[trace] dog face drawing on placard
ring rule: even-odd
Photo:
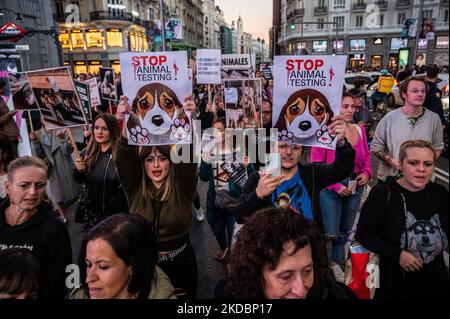
[[[319,91],[312,89],[304,89],[296,92],[291,95],[284,106],[279,116],[276,126],[280,131],[284,131],[292,133],[296,137],[302,139],[318,136],[317,132],[321,131],[324,125],[328,127],[334,114],[326,97]]]
[[[156,83],[146,85],[139,90],[132,104],[133,112],[140,117],[140,119],[146,123],[146,128],[154,135],[163,135],[170,131],[175,119],[177,119],[181,113],[183,105],[182,104],[172,89],[165,85]]]

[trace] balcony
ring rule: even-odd
[[[381,9],[386,10],[388,5],[387,1],[385,0],[377,0],[376,2],[375,0],[375,5],[377,5],[379,9]]]
[[[138,18],[133,16],[131,13],[127,12],[123,12],[115,14],[110,13],[107,11],[92,11],[94,12],[90,12],[90,17],[91,21],[104,20],[111,20],[124,21],[131,22],[136,24],[143,25],[143,21],[142,20]]]
[[[360,3],[354,3],[353,6],[353,11],[365,11],[366,9],[367,3],[363,2],[358,2]]]
[[[397,0],[396,3],[396,9],[408,7],[410,6],[410,0]]]
[[[323,6],[319,7],[315,7],[314,10],[314,14],[317,15],[323,15],[327,13],[327,6]]]
[[[305,9],[303,8],[299,9],[296,9],[291,12],[291,13],[287,15],[287,19],[289,19],[300,16],[304,16],[305,12]]]

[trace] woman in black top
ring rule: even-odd
[[[356,235],[356,239],[368,249],[380,255],[380,288],[376,290],[375,298],[428,298],[432,299],[449,297],[449,275],[445,265],[443,255],[448,246],[448,220],[449,214],[448,189],[431,181],[435,166],[436,155],[430,143],[420,140],[412,140],[402,144],[399,155],[402,177],[397,180],[393,178],[388,179],[385,185],[379,185],[374,188],[363,206]]]
[[[128,207],[127,202],[114,161],[115,157],[115,152],[120,134],[120,129],[117,120],[114,116],[107,114],[102,114],[97,116],[93,123],[93,135],[86,149],[82,152],[81,157],[77,159],[74,174],[74,179],[79,183],[84,183],[87,190],[86,202],[84,203],[87,209],[81,218],[83,223],[83,231],[87,231],[100,221],[106,217],[114,214],[128,212]]]

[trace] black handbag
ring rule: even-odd
[[[215,206],[220,209],[226,211],[230,213],[236,208],[238,201],[237,199],[233,197],[229,191],[223,189],[221,190],[216,191],[215,200]]]
[[[75,222],[82,224],[82,232],[85,233],[96,224],[97,224],[99,220],[99,216],[94,213],[91,208],[89,195],[87,187],[85,183],[81,183],[81,190],[78,199],[78,206],[77,210],[75,214]]]

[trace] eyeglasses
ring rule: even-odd
[[[283,152],[287,152],[289,149],[292,153],[297,154],[301,154],[302,150],[302,147],[297,145],[281,144],[279,144],[278,149]]]

